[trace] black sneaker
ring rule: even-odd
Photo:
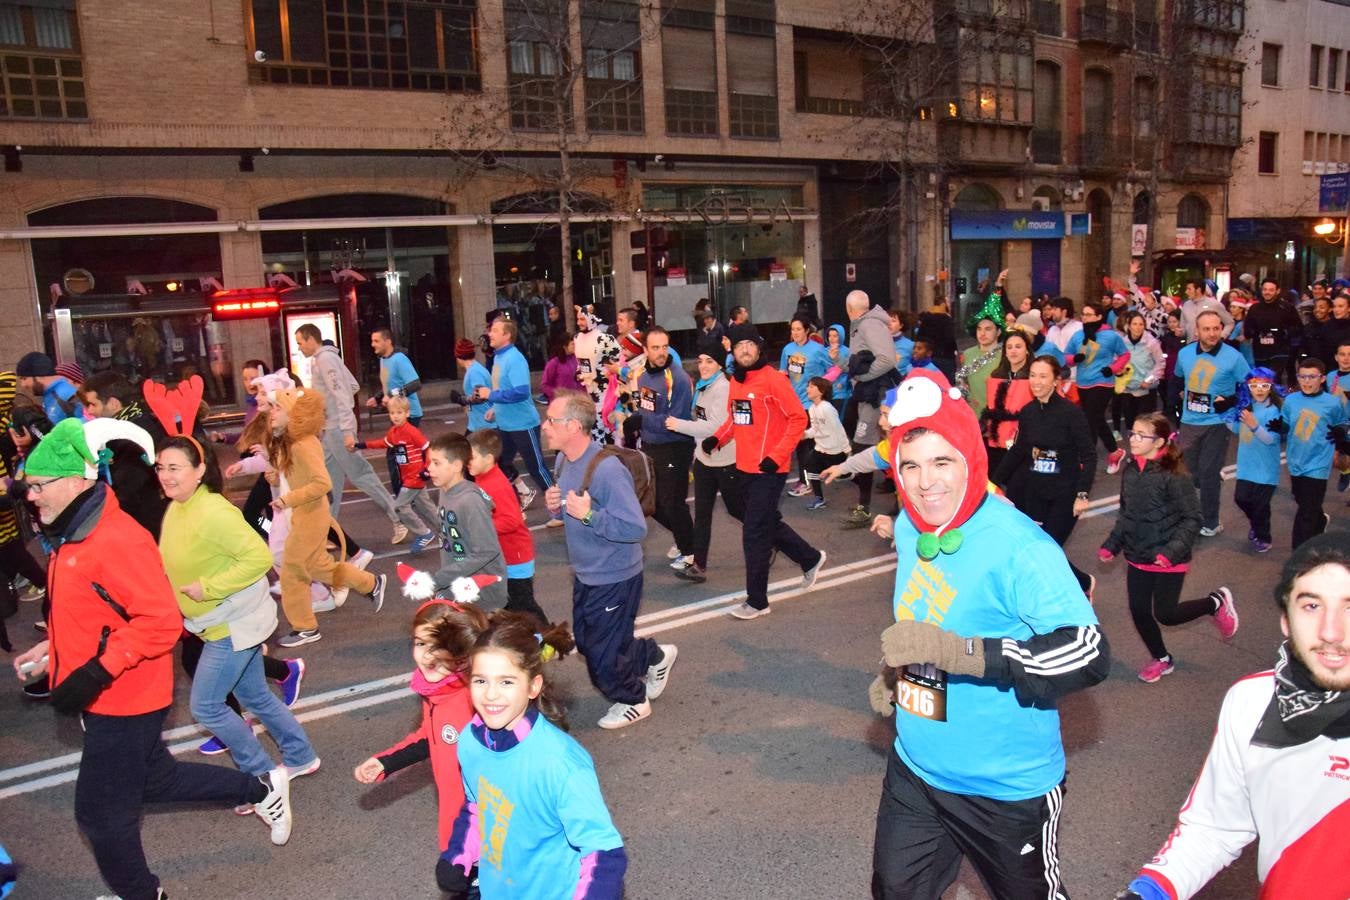
[[[382,608],[384,602],[385,590],[387,582],[387,575],[383,574],[379,574],[375,576],[375,584],[371,592],[370,597],[374,607],[374,611],[378,613]]]
[[[297,647],[306,644],[315,642],[321,639],[321,632],[316,628],[311,630],[292,631],[278,640],[278,646],[289,648]]]
[[[46,621],[39,620],[39,621],[34,622],[33,626],[35,630],[46,635],[48,628]]]
[[[685,567],[674,572],[677,577],[691,582],[700,583],[706,582],[707,579],[706,570],[696,564],[691,563]]]
[[[35,700],[44,700],[49,698],[51,693],[50,684],[50,680],[48,676],[44,675],[26,684],[22,688],[23,695],[28,699]]]

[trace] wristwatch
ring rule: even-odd
[[[1077,499],[1082,500],[1087,500],[1090,498],[1086,492],[1079,492],[1076,496]]]
[[[580,520],[583,525],[590,526],[592,522],[593,514],[593,510],[589,510]]]

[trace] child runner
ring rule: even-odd
[[[492,521],[493,501],[483,490],[465,479],[471,454],[469,444],[461,434],[449,433],[440,435],[431,442],[428,458],[428,469],[433,484],[440,489],[438,522],[441,542],[440,567],[434,577],[437,590],[445,590],[455,578],[478,575],[495,575],[505,579],[508,573]],[[508,601],[507,590],[498,582],[484,591],[483,599],[498,608]]]
[[[1248,518],[1250,526],[1248,538],[1253,550],[1258,553],[1268,552],[1272,544],[1270,503],[1279,481],[1280,467],[1280,441],[1277,430],[1272,432],[1267,426],[1280,418],[1281,394],[1274,388],[1279,378],[1270,368],[1256,367],[1249,373],[1245,382],[1239,386],[1236,418],[1228,423],[1228,427],[1239,436],[1236,466],[1235,502]]]
[[[1306,540],[1322,533],[1331,518],[1322,510],[1334,452],[1337,448],[1334,442],[1337,429],[1341,429],[1347,423],[1347,412],[1344,400],[1325,390],[1325,364],[1317,358],[1306,357],[1298,362],[1297,376],[1299,392],[1289,394],[1285,399],[1275,429],[1287,435],[1286,462],[1290,475],[1290,486],[1297,505],[1292,531],[1292,545],[1295,549]]]
[[[501,450],[501,439],[495,429],[469,433],[470,456],[468,468],[475,484],[487,494],[492,503],[492,521],[505,562],[507,599],[505,608],[534,616],[540,628],[548,624],[547,616],[537,603],[534,596],[535,553],[532,538],[512,485],[497,463]]]
[[[492,405],[488,402],[474,400],[475,393],[479,387],[491,387],[491,375],[487,368],[476,360],[476,345],[470,340],[462,338],[455,343],[454,353],[457,363],[463,374],[462,388],[463,402],[467,411],[468,419],[466,430],[470,432],[496,427],[485,416]]]
[[[848,363],[850,351],[846,343],[847,332],[842,324],[830,325],[827,335],[827,352],[832,366],[827,372],[827,378],[834,372],[832,400],[842,419],[845,409],[852,394],[852,386],[848,371]]]
[[[479,637],[470,657],[470,690],[475,714],[458,750],[467,801],[436,868],[442,889],[459,890],[476,862],[482,899],[521,898],[532,900],[596,900],[621,897],[628,857],[602,797],[591,756],[559,727],[563,713],[541,671],[545,660],[571,651],[573,644],[566,625],[555,625],[541,635],[527,616],[499,611]]]
[[[407,767],[430,760],[438,798],[439,815],[438,848],[444,848],[450,839],[451,829],[464,804],[464,788],[458,757],[458,743],[473,715],[467,683],[468,656],[479,634],[487,628],[487,617],[474,607],[432,597],[431,576],[401,564],[399,570],[406,598],[424,601],[412,618],[411,652],[414,665],[410,689],[422,699],[422,719],[420,725],[400,742],[360,763],[353,772],[356,782],[374,784]]]
[[[1174,670],[1174,660],[1165,648],[1159,624],[1177,626],[1209,614],[1224,641],[1231,640],[1239,625],[1232,592],[1224,586],[1201,599],[1180,602],[1181,591],[1201,522],[1197,491],[1184,464],[1168,418],[1152,412],[1135,420],[1128,435],[1130,458],[1124,466],[1116,524],[1099,551],[1099,560],[1109,562],[1123,551],[1128,565],[1126,583],[1132,620],[1153,659],[1137,673],[1141,681],[1153,683]]]
[[[1337,369],[1327,373],[1327,390],[1341,399],[1350,409],[1350,341],[1341,341],[1336,349],[1334,358]],[[1337,490],[1343,492],[1350,488],[1350,453],[1343,453],[1338,451],[1332,464],[1338,473]]]
[[[437,521],[436,510],[427,493],[423,474],[426,464],[425,455],[430,442],[421,431],[409,421],[411,407],[409,399],[398,394],[387,398],[385,406],[391,425],[384,437],[364,442],[365,449],[391,449],[398,469],[402,488],[395,497],[394,509],[403,525],[416,536],[411,546],[412,555],[418,555],[434,542]]]
[[[841,463],[847,458],[850,446],[836,409],[832,403],[832,385],[826,377],[814,377],[808,383],[807,394],[810,404],[808,411],[810,423],[804,433],[804,438],[813,441],[806,468],[806,480],[814,494],[814,499],[807,506],[808,511],[826,508],[820,474],[825,468]]]

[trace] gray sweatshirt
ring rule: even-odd
[[[693,437],[696,446],[695,458],[706,466],[719,468],[735,463],[735,444],[733,439],[710,454],[705,453],[700,445],[703,439],[713,435],[720,427],[728,414],[728,395],[729,383],[726,374],[719,372],[711,383],[702,389],[693,391],[693,413],[680,412],[672,430]]]
[[[647,525],[628,470],[617,458],[607,458],[600,461],[587,490],[592,500],[590,524],[564,513],[563,517],[568,556],[576,577],[583,585],[594,586],[613,584],[632,578],[643,571],[643,543],[647,530]],[[572,491],[579,493],[590,461],[600,450],[600,445],[592,443],[575,462],[562,457],[557,484],[564,498]]]
[[[849,354],[855,355],[863,350],[869,350],[874,356],[874,360],[866,373],[857,376],[852,380],[862,382],[871,381],[897,368],[898,360],[894,342],[889,329],[889,314],[879,306],[873,306],[859,318],[850,323]]]
[[[492,520],[493,503],[490,497],[472,482],[464,480],[439,492],[438,527],[441,545],[440,567],[433,577],[438,594],[442,596],[454,579],[479,574],[500,576],[502,580],[481,590],[479,604],[487,608],[497,608],[505,605],[507,599],[505,562]]]
[[[313,384],[324,396],[326,421],[325,432],[339,431],[344,435],[357,436],[358,426],[354,411],[354,397],[360,387],[335,348],[323,344],[311,359]]]

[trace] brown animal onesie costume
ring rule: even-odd
[[[331,488],[319,435],[323,431],[325,417],[323,397],[316,391],[297,388],[274,392],[269,398],[288,414],[285,434],[273,435],[269,455],[280,480],[282,492],[277,502],[291,511],[290,531],[285,542],[280,573],[283,609],[293,629],[303,631],[318,629],[317,620],[311,606],[310,582],[316,581],[335,588],[350,587],[362,593],[371,593],[375,584],[375,576],[348,563],[336,561],[327,549],[327,533],[332,522],[327,496]]]

